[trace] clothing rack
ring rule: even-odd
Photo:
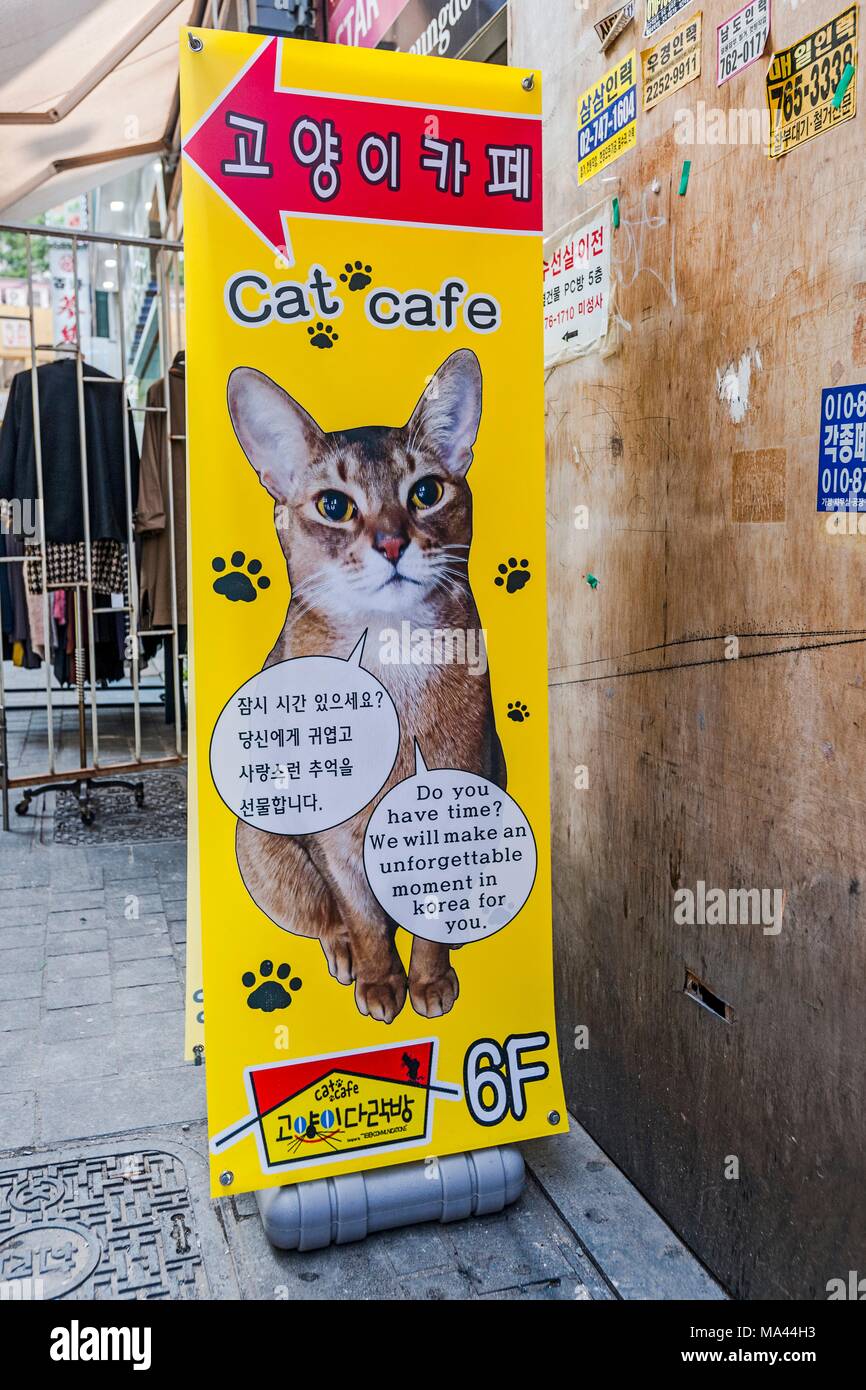
[[[176,526],[186,521],[175,517],[172,446],[181,436],[172,431],[170,372],[173,357],[167,287],[171,278],[170,259],[174,258],[174,284],[179,298],[178,254],[183,250],[180,242],[92,232],[69,228],[0,223],[0,233],[25,237],[27,264],[27,313],[5,317],[28,324],[35,463],[45,643],[44,653],[47,769],[36,774],[9,776],[6,679],[0,660],[0,792],[3,830],[9,830],[9,790],[21,791],[15,812],[26,815],[32,799],[62,786],[74,792],[83,822],[91,825],[95,815],[92,788],[110,786],[131,790],[138,807],[144,805],[144,782],[131,778],[142,771],[184,764],[176,554]],[[54,734],[47,547],[44,518],[43,455],[37,368],[39,353],[69,353],[75,363],[85,566],[85,580],[61,586],[74,591],[75,633],[75,685],[78,711],[79,767],[58,770]],[[169,536],[171,625],[147,630],[146,637],[170,638],[175,720],[175,754],[148,758],[142,756],[140,665],[140,614],[135,545],[131,467],[127,410],[139,413],[159,412],[166,415],[165,446],[167,457],[167,531]],[[127,588],[123,605],[108,610],[95,604],[90,509],[90,476],[86,437],[85,386],[114,387],[122,392]],[[127,347],[124,295],[124,248],[145,248],[154,255],[159,313],[157,323],[164,405],[131,406],[126,391]],[[107,611],[126,615],[133,726],[133,760],[121,763],[103,763],[100,753],[94,618]],[[79,252],[82,245],[109,245],[116,253],[117,342],[121,365],[121,380],[87,374],[82,342],[79,297]],[[56,345],[37,343],[32,238],[57,238],[72,246],[76,342]],[[25,554],[0,557],[0,563],[12,565],[35,562]],[[85,675],[85,626],[88,680]],[[0,647],[3,637],[0,613]]]

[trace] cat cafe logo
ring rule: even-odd
[[[472,292],[467,282],[457,275],[443,281],[438,289],[415,289],[403,292],[388,286],[372,286],[364,299],[363,308],[367,321],[375,328],[390,330],[401,327],[418,332],[443,331],[449,333],[462,324],[472,332],[485,335],[498,330],[503,322],[500,303],[489,294]],[[232,275],[225,285],[224,300],[227,313],[233,321],[246,327],[259,327],[271,322],[286,324],[307,324],[309,333],[314,333],[313,320],[321,333],[324,322],[336,321],[344,314],[345,301],[337,292],[338,282],[321,264],[310,267],[306,280],[285,280],[275,283],[256,270],[245,270]],[[373,282],[364,273],[365,287]]]
[[[151,1366],[151,1329],[147,1327],[101,1327],[83,1326],[73,1319],[69,1327],[55,1327],[51,1333],[50,1358],[54,1361],[78,1362],[111,1361],[131,1362],[134,1370],[149,1370]]]

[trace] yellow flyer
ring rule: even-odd
[[[636,145],[637,93],[636,77],[638,54],[633,50],[580,96],[578,103],[578,180],[582,184]]]
[[[542,256],[541,83],[509,68],[201,30],[182,36],[191,550],[195,687],[195,803],[202,938],[212,1192],[245,1191],[552,1134],[567,1128],[554,1029],[549,844],[542,327],[536,308]]]
[[[643,87],[643,107],[645,111],[650,110],[662,100],[678,91],[701,74],[702,14],[700,10],[684,22],[667,37],[651,48],[641,52]]]
[[[767,95],[770,119],[770,157],[775,159],[842,122],[853,119],[856,113],[857,60],[857,6],[853,5],[793,46],[772,55],[766,79]]]

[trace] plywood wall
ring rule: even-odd
[[[591,356],[552,370],[547,383],[549,508],[548,519],[555,918],[559,1029],[570,1103],[577,1116],[737,1297],[825,1298],[827,1281],[866,1266],[863,1185],[866,1004],[866,610],[866,536],[831,536],[815,510],[821,387],[866,380],[866,113],[772,162],[761,145],[677,145],[674,113],[684,106],[764,108],[766,59],[717,90],[714,27],[738,7],[734,0],[704,0],[703,77],[638,119],[638,146],[605,171],[621,183],[577,185],[576,101],[580,92],[642,40],[643,11],[604,58],[591,26],[612,4],[511,0],[511,60],[544,70],[547,234],[613,191],[623,216],[613,243],[623,344],[611,357]],[[757,926],[680,926],[674,922],[674,891],[701,881],[711,886],[780,889],[786,894],[782,931],[773,937]],[[844,6],[774,0],[770,52],[798,40]],[[729,1023],[683,993],[690,970],[733,1010]],[[749,390],[740,420],[718,385],[732,369]],[[684,157],[692,160],[687,195],[677,195]],[[574,529],[575,506],[589,507],[589,530]],[[573,1046],[579,1026],[589,1027],[589,1048]],[[739,635],[739,659],[727,659],[729,635]],[[586,766],[590,786],[575,788],[575,769]]]

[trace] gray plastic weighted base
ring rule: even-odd
[[[369,1171],[262,1190],[255,1194],[265,1232],[271,1243],[279,1249],[307,1251],[359,1240],[374,1232],[431,1221],[449,1222],[470,1216],[497,1213],[517,1199],[524,1188],[525,1168],[522,1156],[515,1147],[493,1148]]]

